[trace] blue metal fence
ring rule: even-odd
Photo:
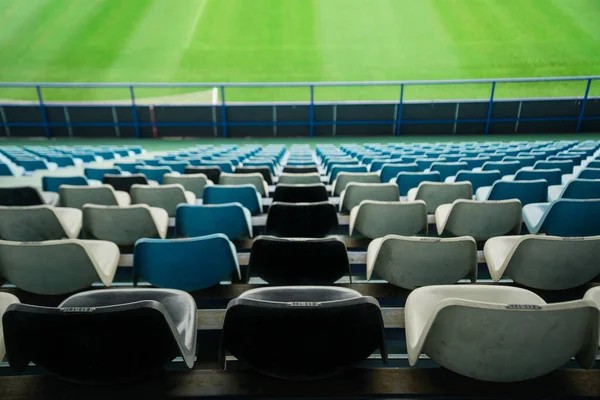
[[[128,127],[134,129],[136,137],[140,138],[140,129],[150,127],[219,127],[223,137],[228,137],[228,128],[243,126],[308,126],[311,137],[315,135],[316,128],[321,125],[353,125],[393,125],[395,135],[401,136],[403,125],[418,124],[441,124],[474,123],[485,124],[484,134],[489,134],[491,123],[538,122],[554,122],[567,121],[576,122],[576,132],[580,132],[583,122],[600,120],[599,116],[586,116],[586,109],[594,81],[600,80],[600,76],[577,77],[498,79],[415,81],[371,82],[328,82],[250,83],[20,83],[16,82],[0,83],[0,88],[30,88],[36,90],[38,100],[27,105],[39,107],[42,122],[20,121],[14,122],[6,121],[3,112],[0,127],[17,127],[42,128],[47,137],[51,137],[53,128],[94,127]],[[533,83],[549,83],[552,82],[585,82],[585,90],[580,97],[565,96],[565,98],[578,101],[580,108],[578,116],[558,116],[527,118],[493,118],[493,111],[496,104],[507,101],[496,96],[496,92],[498,84]],[[441,85],[480,85],[489,83],[490,89],[486,118],[460,118],[456,116],[452,119],[403,119],[403,111],[408,104],[415,104],[405,100],[405,87]],[[97,103],[85,102],[75,103],[71,102],[49,103],[44,101],[44,89],[85,89],[120,88],[129,90],[131,113],[131,122],[52,122],[48,120],[47,107],[66,105],[70,107],[93,106]],[[140,120],[139,111],[141,106],[136,103],[136,90],[147,88],[178,89],[184,88],[209,89],[218,90],[220,97],[214,104],[197,104],[205,106],[210,105],[220,108],[220,121],[215,120],[203,122],[158,121],[146,122]],[[316,88],[333,87],[359,87],[397,87],[399,91],[399,99],[397,103],[386,101],[382,103],[394,105],[396,110],[394,120],[316,120],[315,107],[325,104],[353,104],[347,101],[331,102],[320,102],[315,99]],[[227,91],[233,88],[305,88],[309,95],[309,102],[261,102],[256,104],[266,105],[287,104],[309,106],[309,121],[228,121],[228,107],[241,104],[227,101]],[[3,102],[0,107],[24,105],[19,102]],[[361,102],[361,104],[375,104],[383,102]],[[467,100],[454,100],[454,102],[470,102]],[[158,103],[154,106],[170,105]],[[112,104],[102,103],[106,107]]]

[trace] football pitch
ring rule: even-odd
[[[427,80],[600,75],[600,0],[0,0],[0,82],[301,82]],[[498,85],[497,97],[582,96],[586,82],[560,82],[556,83],[515,83]],[[490,84],[406,87],[405,99],[486,98],[490,93]],[[398,87],[316,88],[315,100],[396,100],[399,95]],[[227,92],[227,101],[309,100],[307,88],[229,88]],[[44,89],[45,100],[108,100],[127,99],[128,89]],[[181,89],[138,89],[136,95],[140,97],[206,96],[206,90]],[[0,88],[0,99],[36,99],[35,89]],[[589,94],[600,96],[599,81]]]

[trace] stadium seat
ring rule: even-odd
[[[174,172],[181,174],[184,174],[186,169],[189,165],[189,163],[185,161],[163,161],[159,166],[169,167],[173,173]]]
[[[266,225],[266,232],[275,236],[288,237],[297,237],[312,238],[323,237],[337,230],[338,226],[338,222],[337,213],[334,205],[328,202],[310,203],[284,203],[274,202],[269,209]]]
[[[112,186],[108,185],[92,186],[81,186],[61,185],[59,189],[60,203],[61,207],[67,207],[80,209],[86,204],[106,205],[110,206],[114,205],[123,206],[129,205],[131,201],[130,195],[126,192],[119,191],[115,191]]]
[[[476,193],[476,200],[485,201],[493,201],[513,199],[518,199],[523,206],[533,203],[545,202],[548,195],[548,185],[546,180],[518,181],[509,181],[497,180],[492,186],[479,188]]]
[[[248,184],[246,185],[217,185],[205,187],[203,198],[203,204],[208,205],[212,204],[239,203],[253,214],[259,214],[263,213],[263,209],[261,196],[253,185]]]
[[[192,192],[196,197],[196,199],[200,199],[203,197],[204,189],[207,185],[212,185],[213,183],[209,181],[206,175],[202,174],[190,174],[184,175],[168,174],[164,174],[164,185],[170,185],[177,184],[182,185],[186,192]]]
[[[441,176],[439,172],[401,172],[397,175],[396,179],[390,182],[394,182],[398,185],[400,196],[406,196],[410,189],[418,187],[421,182],[441,182]]]
[[[0,206],[29,206],[44,205],[46,204],[51,206],[58,205],[59,197],[56,193],[50,192],[39,192],[36,188],[27,186],[16,186],[14,187],[0,187]]]
[[[593,168],[589,168],[585,167],[587,168],[582,169],[576,174],[566,174],[562,176],[562,184],[566,184],[572,180],[577,179],[587,179],[600,180],[600,169]]]
[[[121,175],[122,171],[118,168],[94,168],[88,167],[84,169],[84,174],[87,179],[102,182],[104,175],[108,174],[113,175]]]
[[[455,200],[452,204],[445,204],[438,207],[435,213],[435,217],[438,235],[442,235],[445,231],[450,233],[454,236],[470,236],[479,241],[483,241],[493,237],[520,233],[522,220],[521,214],[522,210],[521,203],[517,200],[489,201],[463,200]]]
[[[232,162],[230,161],[216,160],[218,161],[208,160],[207,161],[203,161],[202,165],[205,166],[214,166],[219,167],[222,173],[233,173],[234,171],[234,167]]]
[[[476,168],[481,168],[485,162],[490,161],[489,157],[462,157],[457,161],[462,162],[466,162],[467,164],[467,170],[472,170]]]
[[[215,184],[219,182],[221,171],[219,167],[213,166],[210,167],[206,166],[199,166],[201,167],[193,166],[187,166],[185,172],[186,175],[191,174],[191,175],[200,174],[204,174],[209,180]]]
[[[221,280],[230,280],[235,271],[237,278],[241,278],[240,270],[235,247],[224,234],[214,234],[212,235],[182,239],[141,239],[136,242],[134,250],[134,285],[140,278],[157,287],[190,291],[195,291],[218,285]]]
[[[391,234],[411,236],[419,234],[427,234],[428,230],[427,207],[424,201],[419,200],[401,203],[397,201],[386,202],[384,201],[362,200],[360,204],[351,210],[349,222],[349,235],[353,234],[355,230],[364,236],[373,239],[385,236]]]
[[[14,176],[15,174],[7,164],[3,163],[0,162],[0,176],[4,177],[7,176]]]
[[[39,170],[50,170],[49,166],[44,160],[40,159],[17,159],[16,162],[18,166],[24,168],[25,171],[30,172],[36,171]]]
[[[328,201],[329,199],[329,194],[324,184],[297,185],[279,184],[275,188],[273,199],[273,202],[302,203],[310,203]]]
[[[600,199],[600,180],[590,179],[574,179],[563,185],[549,186],[547,194],[548,192],[547,200],[550,202],[560,199]]]
[[[165,210],[158,208],[150,207],[144,204],[135,205],[119,207],[120,206],[109,206],[87,205],[83,207],[83,221],[82,236],[88,239],[107,240],[115,243],[120,246],[133,246],[138,239],[145,238],[158,238],[165,239],[168,227],[168,215]]]
[[[502,177],[499,171],[495,170],[489,171],[459,171],[456,176],[449,177],[444,181],[448,183],[466,182],[470,182],[472,187],[474,195],[478,189],[486,186],[490,186],[496,181],[501,179]]]
[[[599,310],[592,301],[588,300],[549,304],[532,292],[522,288],[475,285],[443,285],[418,288],[411,292],[406,302],[405,311],[406,338],[410,365],[414,366],[418,362],[420,354],[424,353],[434,362],[454,372],[474,379],[496,382],[515,382],[536,378],[558,369],[574,357],[583,368],[590,368],[594,364],[598,347],[598,330]]]
[[[250,211],[242,206],[240,203],[229,203],[227,204],[205,205],[178,205],[176,213],[176,233],[178,237],[192,237],[205,236],[219,233],[223,234],[232,240],[244,237],[253,237],[253,229]]]
[[[363,165],[338,165],[331,168],[329,179],[329,184],[333,184],[341,172],[352,173],[360,174],[369,172],[367,166]]]
[[[421,200],[425,202],[428,214],[434,214],[437,207],[443,204],[451,203],[458,199],[464,199],[471,200],[473,197],[473,190],[470,182],[451,183],[429,182],[421,182],[417,188],[413,188],[408,191],[407,197],[407,201]]]
[[[0,240],[0,276],[22,290],[41,295],[55,295],[71,293],[90,287],[94,282],[101,281],[106,287],[111,285],[117,268],[120,256],[119,249],[114,243],[103,241],[93,241],[73,239],[64,239],[39,242],[20,242]]]
[[[501,179],[509,181],[526,181],[543,179],[547,181],[549,186],[561,184],[562,172],[559,168],[545,170],[541,169],[533,170],[521,169],[513,176],[505,176]]]
[[[175,217],[178,204],[196,204],[196,198],[194,194],[185,190],[183,186],[178,184],[156,186],[148,185],[133,185],[131,188],[131,198],[132,204],[146,204],[151,207],[163,208],[168,213],[169,217]]]
[[[388,202],[400,202],[400,197],[398,187],[395,183],[364,183],[350,182],[340,196],[340,202],[339,211],[351,211],[354,207],[359,205],[362,200],[372,200]]]
[[[534,166],[536,161],[537,161],[536,157],[532,156],[528,156],[521,155],[517,156],[510,156],[504,157],[502,161],[506,162],[507,161],[515,161],[519,162],[522,167],[532,167]]]
[[[361,183],[376,184],[381,183],[379,174],[375,173],[360,173],[340,172],[337,177],[332,186],[332,196],[340,196],[341,194],[346,188],[349,183]]]
[[[41,206],[11,207],[0,206],[0,239],[12,241],[33,241],[56,240],[67,238],[73,239],[78,237],[82,227],[82,214],[81,210],[70,208],[60,208],[43,205]]]
[[[137,166],[136,169],[136,173],[145,175],[149,181],[154,181],[161,185],[164,183],[164,175],[172,172],[171,167],[161,166]]]
[[[249,263],[249,273],[253,276],[257,276],[273,285],[331,285],[344,276],[351,276],[348,254],[344,242],[337,238],[324,238],[320,239],[304,238],[278,238],[270,236],[259,236],[252,245]]]
[[[197,307],[193,298],[185,292],[175,290],[135,288],[86,291],[69,297],[56,308],[19,304],[10,305],[4,316],[4,332],[9,363],[14,371],[21,373],[26,370],[30,361],[59,378],[78,383],[116,383],[137,380],[153,375],[174,358],[182,356],[185,366],[191,369],[194,365],[197,329]]]
[[[222,173],[220,177],[219,184],[222,185],[236,186],[237,185],[247,185],[249,184],[254,186],[259,194],[263,197],[269,197],[269,189],[267,184],[262,175],[258,173],[244,174],[236,174]]]
[[[222,337],[222,354],[226,351],[259,372],[280,378],[296,380],[311,380],[328,377],[342,372],[365,359],[379,348],[383,362],[387,362],[383,322],[380,307],[375,298],[363,296],[354,290],[337,287],[298,286],[294,287],[274,287],[249,290],[230,302],[226,312]]]
[[[503,277],[511,278],[515,283],[532,288],[544,290],[564,290],[577,287],[591,281],[600,274],[600,236],[581,238],[566,238],[551,236],[523,235],[525,236],[509,236],[492,238],[487,241],[484,248],[485,259],[492,279],[497,282]]]
[[[468,169],[468,164],[465,162],[448,162],[439,161],[432,163],[430,168],[426,172],[440,172],[440,181],[444,182],[447,177],[451,176],[455,176],[459,171]]]
[[[572,174],[573,170],[574,164],[572,160],[556,160],[554,161],[537,161],[532,169],[537,170],[541,170],[560,169],[563,174]]]
[[[496,162],[488,161],[482,166],[481,171],[499,171],[502,176],[510,175],[514,175],[520,168],[521,170],[521,165],[519,161],[500,161]],[[479,169],[475,169],[475,173],[479,171]]]
[[[58,193],[60,186],[64,184],[74,186],[88,186],[88,182],[86,178],[82,176],[43,176],[42,179],[42,185],[43,191],[47,192],[51,192]]]
[[[321,184],[321,176],[317,173],[307,173],[303,174],[297,173],[284,173],[279,176],[278,181],[278,185],[281,184]]]
[[[102,181],[103,184],[112,186],[114,190],[123,192],[130,193],[131,188],[134,184],[143,185],[147,185],[148,181],[145,175],[141,174],[134,174],[126,176],[124,175],[119,175],[105,174]]]
[[[57,167],[61,168],[65,167],[76,166],[75,160],[71,156],[63,155],[55,155],[47,157],[47,160],[57,165]]]
[[[395,180],[399,173],[404,172],[418,172],[418,168],[417,164],[414,163],[410,164],[384,164],[380,172],[380,179],[382,183],[392,182],[392,180],[396,181]]]
[[[144,162],[115,162],[113,167],[119,168],[121,171],[126,172],[132,174],[137,174],[136,167],[142,167],[145,165]]]
[[[380,279],[384,279],[393,285],[407,289],[414,289],[418,287],[430,285],[453,284],[467,277],[474,283],[477,278],[477,245],[474,239],[468,236],[436,239],[390,235],[373,240],[369,245],[367,253],[367,279],[371,279],[373,274]]]
[[[8,307],[12,304],[16,304],[20,303],[19,299],[15,296],[9,293],[0,292],[0,360],[4,359],[6,352],[4,339],[2,318]]]
[[[284,167],[282,172],[286,174],[304,174],[317,173],[318,175],[319,171],[316,166],[312,167],[297,167],[288,166]]]
[[[260,173],[267,184],[268,185],[273,185],[273,179],[271,171],[269,167],[262,167],[258,166],[254,167],[250,166],[244,166],[242,167],[237,167],[234,173],[241,174]]]
[[[533,234],[543,234],[566,237],[581,236],[591,236],[600,235],[600,199],[585,200],[569,199],[560,199],[550,203],[536,203],[527,205],[523,207],[523,219],[529,232]]]

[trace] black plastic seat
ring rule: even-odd
[[[27,186],[20,187],[10,187],[0,188],[0,206],[29,206],[42,205],[46,204],[39,192],[35,188]]]
[[[335,206],[331,202],[308,203],[288,203],[274,202],[269,209],[266,225],[266,232],[275,236],[312,238],[323,237],[338,229],[338,220]]]
[[[115,190],[119,191],[123,191],[129,193],[131,188],[135,184],[139,184],[148,185],[148,180],[144,174],[133,174],[129,176],[117,175],[109,174],[105,174],[103,178],[103,183],[111,185]]]
[[[178,290],[156,289],[110,289],[89,291],[71,296],[55,308],[16,304],[9,307],[3,317],[3,324],[8,361],[14,371],[23,372],[31,361],[57,377],[70,381],[86,383],[113,383],[138,379],[159,370],[176,357],[182,356],[188,369],[193,367],[195,354],[197,307],[195,301],[188,293]]]
[[[259,173],[262,175],[265,181],[268,185],[273,185],[273,179],[269,167],[264,166],[266,167],[237,167],[234,172],[236,174],[240,174]]]
[[[283,173],[296,173],[300,174],[309,173],[319,173],[319,169],[315,166],[303,167],[299,167],[287,166],[283,168]]]
[[[383,362],[387,362],[383,321],[379,304],[374,298],[363,296],[354,290],[335,287],[295,286],[291,287],[274,287],[249,290],[228,304],[223,328],[221,356],[223,361],[226,351],[259,372],[284,379],[303,380],[319,379],[337,374],[366,359],[379,348]]]
[[[328,201],[329,199],[329,195],[324,184],[319,184],[294,185],[286,184],[276,185],[273,200],[275,202],[300,203],[310,203]]]
[[[185,169],[185,174],[198,174],[200,173],[205,174],[207,178],[215,184],[219,184],[218,183],[222,172],[219,166],[208,166],[204,167],[200,166],[187,166]]]
[[[350,266],[346,246],[342,240],[335,238],[309,239],[301,238],[278,238],[270,236],[259,236],[253,243],[249,263],[249,271],[251,275],[257,276],[271,284],[280,285],[331,285],[345,275],[350,276]]]

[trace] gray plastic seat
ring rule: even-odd
[[[261,173],[249,173],[245,174],[233,173],[223,173],[220,175],[219,184],[222,185],[245,185],[250,184],[254,186],[259,194],[263,197],[269,197],[269,191],[268,186]]]
[[[83,186],[63,185],[59,188],[60,204],[63,207],[68,207],[80,209],[86,204],[92,204],[112,206],[125,206],[131,203],[130,195],[126,192],[116,191],[110,185],[88,186]]]
[[[187,174],[181,175],[169,174],[165,174],[163,178],[165,186],[166,185],[178,184],[182,185],[186,192],[190,192],[194,194],[197,199],[202,199],[205,186],[213,184],[206,175],[200,173],[198,174]]]
[[[599,309],[600,309],[600,286],[596,286],[586,291],[585,295],[583,296],[584,300],[589,300],[594,302]],[[599,338],[600,340],[600,335],[599,334]],[[599,342],[599,347],[600,345],[600,341]]]
[[[114,243],[103,241],[92,241],[72,239],[38,242],[24,242],[0,241],[0,275],[20,289],[37,294],[52,295],[71,293],[89,287],[95,282],[100,281],[106,286],[111,286],[118,265],[120,254],[118,247]]]
[[[168,214],[164,209],[151,207],[143,204],[123,207],[88,205],[84,206],[83,211],[83,230],[82,234],[84,238],[112,241],[120,246],[133,246],[138,239],[145,238],[166,238],[168,227]]]
[[[350,182],[340,197],[340,211],[350,211],[355,207],[359,205],[362,200],[371,200],[389,202],[400,201],[398,185],[394,183],[385,183],[373,184]]]
[[[591,281],[600,274],[600,236],[568,238],[549,236],[526,235],[522,236],[507,236],[491,238],[486,243],[484,249],[485,257],[492,279],[497,282],[503,277],[508,277],[518,284],[533,288],[544,290],[564,290],[579,286]]]
[[[336,180],[332,183],[332,196],[340,196],[342,192],[346,189],[349,183],[365,183],[376,184],[381,183],[379,174],[375,172],[371,173],[360,173],[344,172],[340,172],[337,176]]]
[[[438,207],[435,213],[435,217],[437,229],[439,235],[446,231],[455,236],[470,236],[479,241],[488,239],[492,237],[520,233],[522,220],[522,207],[520,201],[516,200],[490,201],[457,200],[450,204],[445,204]]]
[[[438,239],[389,235],[373,240],[369,245],[367,253],[367,279],[371,279],[373,274],[397,286],[408,289],[430,285],[452,284],[467,277],[474,283],[477,278],[477,245],[474,239],[468,236]]]
[[[365,200],[351,210],[349,224],[349,235],[353,234],[355,230],[364,236],[374,239],[392,234],[410,236],[418,234],[427,234],[428,230],[428,222],[426,206],[425,202],[420,200],[402,203],[395,201],[389,202],[385,202],[369,200]]]
[[[599,310],[592,300],[585,300],[548,304],[536,294],[522,288],[476,285],[443,285],[418,288],[411,292],[406,302],[405,311],[406,338],[410,365],[415,365],[422,353],[428,355],[431,360],[452,371],[474,379],[496,382],[512,382],[528,380],[547,374],[561,367],[574,357],[584,369],[594,366],[598,345]]]
[[[279,176],[277,184],[321,184],[321,175],[315,172],[311,173],[284,173]]]
[[[18,304],[10,305],[4,316],[4,330],[9,363],[13,370],[20,373],[26,370],[30,361],[50,373],[62,379],[79,383],[116,383],[137,380],[153,375],[176,357],[181,356],[186,367],[191,369],[194,364],[197,329],[197,306],[191,295],[178,289],[129,289],[93,290],[71,296],[55,308]]]
[[[196,204],[196,198],[194,194],[185,190],[183,186],[179,184],[171,184],[169,185],[154,186],[148,185],[133,185],[131,189],[131,194],[132,204],[146,204],[152,207],[161,208],[168,212],[169,217],[175,217],[178,204]]]
[[[418,187],[409,190],[407,196],[407,201],[422,200],[427,204],[427,214],[434,214],[437,207],[443,204],[451,203],[458,199],[464,199],[471,200],[473,197],[473,192],[471,182],[448,183],[432,182],[421,182]]]
[[[0,207],[0,239],[15,241],[32,241],[55,240],[66,238],[77,238],[82,228],[82,211],[74,208],[63,208],[41,205],[39,206],[17,207]]]
[[[4,359],[6,352],[5,346],[3,329],[2,318],[7,309],[11,305],[20,303],[19,299],[15,296],[9,293],[0,292],[0,360]]]

